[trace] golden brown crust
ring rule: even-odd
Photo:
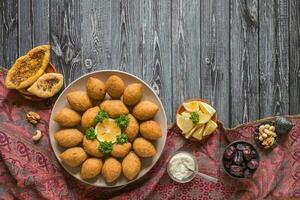
[[[128,143],[120,144],[113,144],[113,148],[111,154],[113,156],[117,158],[121,158],[126,156],[130,150],[132,145],[130,144],[132,143],[126,142]]]
[[[139,124],[137,120],[135,119],[133,115],[129,114],[128,115],[129,121],[128,125],[124,131],[124,132],[128,137],[129,141],[132,142],[137,136],[139,132]]]
[[[80,175],[82,179],[90,179],[95,177],[101,173],[101,171],[103,164],[102,160],[97,158],[89,158],[82,164],[81,171]]]
[[[100,104],[100,108],[104,110],[104,111],[108,113],[108,115],[112,118],[114,118],[118,117],[122,115],[127,115],[129,112],[128,108],[125,105],[121,100],[105,100]]]
[[[60,155],[61,160],[71,167],[76,167],[82,164],[87,158],[88,157],[85,151],[80,147],[73,147],[66,150],[62,153]]]
[[[111,157],[107,159],[106,159],[102,168],[102,174],[106,181],[106,182],[111,183],[117,179],[120,175],[122,170],[121,163],[116,159],[112,157]]]
[[[123,81],[119,76],[113,75],[107,79],[107,80],[105,84],[106,88],[106,92],[113,98],[120,98],[123,94],[125,86],[125,85]]]
[[[150,140],[156,140],[160,138],[162,134],[161,131],[160,125],[155,121],[151,120],[149,120],[140,124],[140,132],[143,137]]]
[[[83,148],[86,152],[87,153],[92,156],[97,157],[103,157],[103,154],[100,152],[98,148],[100,143],[99,142],[97,139],[91,140],[87,139],[84,135],[83,140]]]
[[[54,136],[59,145],[66,148],[72,147],[76,146],[81,143],[83,138],[83,134],[78,130],[73,128],[68,128],[70,129],[61,129],[60,131],[56,132]]]
[[[131,106],[137,104],[142,99],[143,93],[143,85],[140,83],[132,83],[134,84],[130,84],[125,88],[123,96],[123,102],[127,105]]]
[[[7,88],[14,89],[18,89],[25,88],[33,84],[44,72],[48,65],[50,58],[50,45],[42,45],[37,47],[36,47],[31,50],[25,55],[17,59],[15,63],[10,70],[9,70],[5,80],[5,84]]]
[[[122,170],[125,177],[129,180],[133,180],[139,173],[141,169],[141,161],[139,157],[132,151],[123,159],[122,164]]]
[[[141,157],[151,157],[155,155],[156,154],[156,150],[153,144],[147,140],[141,137],[137,138],[136,138],[133,143],[133,148],[136,154],[140,156]]]
[[[86,111],[83,114],[81,120],[81,125],[83,129],[86,129],[90,127],[94,127],[96,125],[95,120],[95,118],[100,110],[99,106],[95,106],[95,107],[90,108]]]
[[[67,94],[67,98],[68,102],[73,109],[80,112],[84,112],[85,111],[93,106],[91,101],[89,97],[85,91],[73,91],[75,92],[70,92]]]
[[[157,113],[159,109],[157,105],[149,101],[142,101],[136,105],[133,109],[132,113],[137,119],[142,121],[144,120],[148,120],[154,117],[156,113]]]
[[[42,98],[49,98],[53,96],[57,93],[59,92],[63,85],[63,75],[58,73],[47,73],[38,78],[38,80],[31,85],[27,90],[27,91],[36,96]]]
[[[105,96],[106,92],[105,84],[100,80],[96,78],[90,77],[89,77],[86,84],[87,92],[88,96],[93,99],[98,100],[103,100]]]
[[[57,112],[55,113],[54,117],[54,121],[55,121],[61,125],[61,126],[66,127],[73,127],[79,124],[81,119],[81,116],[75,111],[69,108],[65,107],[66,108],[63,108]]]

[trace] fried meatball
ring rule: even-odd
[[[99,150],[98,148],[100,143],[99,142],[97,139],[90,140],[85,137],[83,137],[83,148],[87,154],[88,154],[95,157],[103,157],[103,155]]]
[[[148,120],[154,117],[156,113],[157,113],[159,109],[157,105],[149,101],[142,101],[136,105],[133,109],[132,114],[139,120]]]
[[[67,95],[67,99],[71,107],[75,110],[81,112],[83,112],[92,107],[92,103],[89,97],[85,91],[76,91],[72,92],[69,92]]]
[[[115,75],[111,75],[107,80],[105,84],[107,93],[113,98],[120,98],[123,94],[125,86],[125,85],[122,79],[119,77]]]
[[[128,137],[129,141],[132,142],[137,136],[139,132],[139,124],[137,120],[135,119],[133,115],[129,114],[127,115],[129,119],[128,125],[124,131],[124,132]]]
[[[88,158],[82,165],[80,175],[82,179],[90,179],[95,177],[101,173],[101,171],[103,164],[102,160],[97,158]]]
[[[117,158],[121,158],[127,155],[130,150],[132,145],[130,144],[132,143],[126,142],[128,143],[120,144],[116,144],[118,143],[113,144],[113,148],[111,154],[113,156]]]
[[[116,159],[112,157],[108,157],[110,158],[106,159],[103,165],[102,170],[102,174],[106,181],[106,182],[111,183],[117,179],[120,175],[122,170],[121,163]]]
[[[104,110],[104,111],[108,113],[109,117],[114,118],[118,117],[122,115],[127,115],[129,112],[128,108],[125,105],[122,101],[118,100],[106,100],[100,104],[100,108]]]
[[[73,127],[79,124],[81,119],[80,113],[79,115],[76,111],[66,107],[64,108],[55,113],[54,118],[53,120],[60,124],[61,126],[66,127]]]
[[[73,128],[68,128],[70,129],[63,129],[57,132],[56,132],[54,136],[59,145],[66,148],[72,147],[76,146],[81,143],[83,138],[83,134],[78,130]]]
[[[143,93],[143,85],[140,83],[132,83],[134,84],[130,84],[125,88],[123,96],[123,102],[127,105],[131,106],[137,104],[142,99]]]
[[[155,155],[156,154],[156,150],[153,144],[147,140],[141,137],[137,138],[136,138],[133,143],[133,148],[137,155],[141,157],[151,157]]]
[[[106,92],[105,84],[100,80],[96,78],[90,77],[89,77],[86,84],[87,93],[89,97],[95,100],[103,100],[105,96]]]
[[[140,124],[140,132],[143,137],[150,140],[156,140],[160,138],[162,134],[161,131],[160,125],[155,121],[151,120],[147,121],[146,121]]]
[[[84,148],[78,147],[73,147],[66,150],[62,153],[60,155],[61,160],[69,166],[72,167],[76,167],[80,165],[86,160],[88,156],[87,155],[83,149]]]
[[[95,106],[95,107],[90,108],[86,111],[83,114],[81,120],[81,125],[83,129],[86,129],[90,127],[94,127],[96,125],[95,120],[94,120],[97,115],[98,114],[100,110],[99,106]]]
[[[122,170],[125,177],[129,180],[133,180],[139,173],[141,169],[141,161],[139,157],[132,151],[123,159],[122,164]]]

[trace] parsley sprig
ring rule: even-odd
[[[85,133],[86,133],[86,138],[90,140],[92,140],[96,138],[96,136],[95,129],[92,127],[91,127],[87,129]]]
[[[121,144],[128,142],[128,136],[127,135],[122,133],[123,134],[118,135],[116,141],[116,143]]]
[[[190,114],[190,118],[194,124],[198,123],[199,121],[199,114],[196,112],[191,112]]]
[[[110,155],[111,151],[112,153],[113,143],[110,141],[104,141],[100,142],[100,143],[98,147],[99,151],[104,155],[106,155],[104,156]]]
[[[128,126],[129,121],[129,117],[126,115],[121,115],[121,116],[115,119],[115,121],[119,127],[119,128],[123,130],[124,129]]]
[[[99,122],[101,122],[105,119],[108,119],[109,118],[108,113],[101,109],[98,113],[94,120],[95,124]]]

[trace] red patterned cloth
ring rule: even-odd
[[[272,199],[276,198],[280,199],[289,197],[300,198],[300,185],[299,181],[300,175],[300,144],[300,116],[289,116],[294,125],[290,135],[286,138],[271,152],[260,152],[261,159],[260,166],[252,178],[239,181],[232,179],[225,174],[220,166],[221,155],[226,145],[230,142],[241,139],[254,143],[253,132],[260,121],[255,122],[240,126],[234,129],[224,129],[221,124],[214,135],[202,143],[188,142],[179,135],[178,129],[174,126],[169,129],[165,148],[161,157],[153,169],[140,180],[123,188],[107,189],[92,187],[78,181],[62,169],[55,157],[50,145],[48,130],[48,125],[51,108],[51,103],[47,102],[35,103],[23,99],[19,94],[4,87],[3,82],[6,72],[0,69],[0,199],[7,199],[106,199],[110,198],[115,199],[212,199],[261,199],[265,198]],[[219,178],[220,182],[216,184],[208,182],[198,177],[186,184],[175,183],[168,176],[166,169],[166,162],[176,150],[189,150],[197,157],[200,171]],[[35,128],[27,122],[25,116],[28,111],[35,111],[41,115],[41,121]],[[34,144],[31,139],[33,133],[36,128],[44,132],[40,143]]]

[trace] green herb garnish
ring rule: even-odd
[[[128,136],[125,134],[121,134],[117,136],[116,143],[121,144],[128,142]]]
[[[108,119],[109,118],[108,113],[101,109],[98,113],[94,120],[95,123],[101,122],[105,119]]]
[[[129,120],[129,119],[127,115],[121,115],[121,116],[115,119],[115,123],[118,123],[116,124],[120,127],[118,128],[124,129],[128,126]]]
[[[95,129],[92,127],[91,127],[87,129],[85,133],[86,133],[86,138],[90,140],[92,140],[96,138],[96,136]]]
[[[106,156],[110,154],[112,150],[112,147],[113,145],[111,141],[103,141],[102,143],[101,141],[98,148],[100,152]]]
[[[198,123],[199,121],[199,114],[196,112],[191,112],[190,114],[190,118],[194,124]]]

